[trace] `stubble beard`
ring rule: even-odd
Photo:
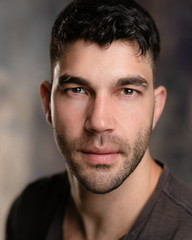
[[[89,191],[93,193],[102,194],[108,193],[119,187],[130,175],[137,167],[141,161],[144,155],[149,144],[151,133],[151,127],[146,128],[139,132],[136,137],[133,143],[131,144],[126,140],[118,136],[110,135],[101,135],[99,136],[92,133],[89,133],[85,136],[81,138],[70,140],[66,137],[65,131],[59,131],[54,128],[54,133],[56,142],[60,152],[66,162],[67,166],[70,171],[77,179],[84,188]],[[109,146],[114,149],[117,149],[121,157],[118,161],[118,167],[114,168],[115,167],[108,164],[86,165],[83,159],[78,156],[80,156],[80,152],[87,148],[92,146],[97,143],[103,146]]]

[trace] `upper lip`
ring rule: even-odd
[[[118,151],[108,147],[99,148],[97,147],[90,147],[92,148],[88,148],[81,151],[84,153],[89,154],[109,154],[118,153]]]

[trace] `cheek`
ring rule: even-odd
[[[153,112],[153,101],[152,99],[148,101],[142,101],[135,104],[126,105],[119,107],[119,110],[117,115],[118,117],[118,125],[120,128],[121,133],[125,133],[127,137],[132,136],[146,128],[150,128],[152,124]]]
[[[53,126],[57,129],[63,131],[68,135],[74,135],[81,131],[84,123],[85,111],[86,107],[85,104],[83,104],[77,101],[75,102],[67,101],[61,98],[57,97],[55,97],[52,106],[52,114]]]

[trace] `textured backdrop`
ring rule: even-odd
[[[55,0],[1,0],[0,5],[0,235],[0,239],[3,239],[3,227],[8,208],[15,197],[27,183],[41,176],[53,173],[64,168],[64,164],[55,147],[50,127],[46,124],[41,109],[38,91],[40,82],[46,79],[50,79],[49,62],[49,55],[48,51],[51,27],[57,14],[69,1]],[[191,160],[192,148],[192,4],[191,0],[176,1],[172,0],[163,1],[155,0],[139,0],[142,5],[151,12],[160,30],[162,45],[162,51],[157,80],[168,88],[168,99],[164,113],[154,132],[151,143],[152,152],[154,157],[166,162],[175,174],[184,180],[190,186],[192,182],[192,164]]]

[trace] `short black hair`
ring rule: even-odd
[[[136,2],[132,0],[74,0],[59,14],[53,26],[51,37],[50,50],[51,68],[53,69],[56,61],[60,60],[64,53],[64,50],[68,44],[80,40],[84,40],[90,42],[99,44],[101,46],[110,45],[114,40],[137,41],[139,48],[139,53],[144,56],[148,51],[151,56],[154,66],[159,56],[160,50],[160,40],[158,31],[154,21],[148,12]]]

